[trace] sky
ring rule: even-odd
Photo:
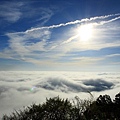
[[[94,71],[107,71],[120,72],[120,9],[120,1],[118,0],[55,0],[0,0],[0,70],[3,71],[9,70],[10,71],[32,71],[36,70],[47,71],[85,71],[89,72]]]

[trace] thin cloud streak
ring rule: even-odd
[[[119,16],[117,17],[116,17],[110,20],[106,21],[103,21],[99,23],[102,25],[103,25],[117,20],[120,19],[120,16]]]
[[[29,30],[26,30],[25,33],[27,33],[33,31],[44,29],[50,29],[62,27],[69,25],[79,24],[85,22],[90,22],[94,20],[101,19],[103,19],[116,16],[120,15],[118,12],[118,14],[113,14],[104,16],[100,16],[96,17],[88,18],[80,20],[73,21],[65,23],[63,23],[56,25],[49,26],[43,27],[34,28]],[[118,19],[120,19],[120,16],[118,17],[117,17],[111,20],[103,22],[103,23],[101,21],[101,24],[105,24],[105,23],[112,22]]]

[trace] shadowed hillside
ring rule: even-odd
[[[3,116],[2,120],[120,120],[120,93],[119,93],[115,95],[115,99],[112,101],[109,95],[101,95],[94,101],[93,102],[93,97],[91,93],[90,92],[91,98],[92,99],[82,100],[78,97],[77,96],[72,100],[71,101],[67,99],[62,99],[59,97],[57,97],[48,99],[47,98],[45,103],[37,105],[35,104],[32,105],[27,107],[23,110],[16,111],[14,112],[10,115],[9,116],[5,115]]]

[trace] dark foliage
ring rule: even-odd
[[[55,98],[46,99],[46,102],[41,105],[36,105],[34,104],[29,107],[28,107],[23,111],[18,111],[20,112],[15,111],[12,115],[8,117],[9,116],[4,115],[2,120],[77,120],[79,116],[79,110],[76,108],[72,106],[72,105],[68,99],[64,100],[65,99],[60,99],[59,97],[55,97]]]
[[[100,95],[96,100],[97,101],[95,101],[90,105],[89,109],[87,109],[84,113],[87,120],[120,120],[120,93],[115,96],[115,101],[114,99],[113,103],[109,95],[102,95],[104,96]]]
[[[72,102],[67,99],[62,99],[58,97],[48,99],[47,98],[45,103],[37,105],[35,104],[32,105],[27,107],[22,111],[21,110],[17,111],[16,111],[9,116],[5,115],[3,116],[2,120],[120,120],[120,93],[119,93],[114,97],[116,98],[112,101],[109,95],[101,95],[95,100],[97,101],[87,100],[82,100],[78,97],[75,97],[73,101]]]

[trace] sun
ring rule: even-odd
[[[77,33],[80,38],[81,41],[86,41],[90,40],[90,39],[93,35],[93,25],[91,24],[84,24],[86,25],[82,25],[77,29]]]

